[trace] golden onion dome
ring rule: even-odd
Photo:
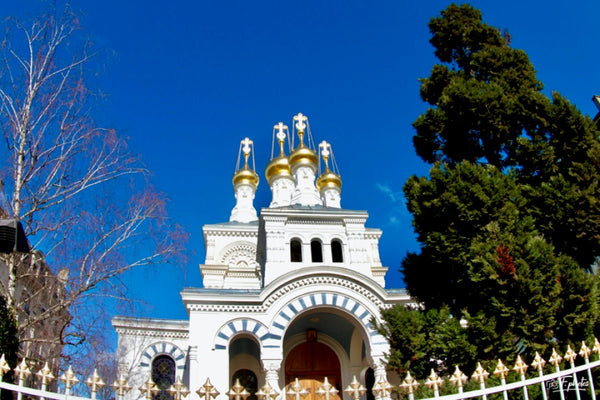
[[[315,151],[305,146],[303,142],[301,141],[299,146],[293,151],[291,153],[289,157],[289,163],[292,170],[293,170],[301,166],[310,166],[315,172],[317,169],[318,161],[318,157]]]
[[[335,188],[341,191],[342,182],[340,176],[328,170],[321,174],[318,178],[316,182],[316,186],[319,191],[328,188]]]
[[[307,128],[307,117],[299,113],[293,118],[296,123],[297,132],[299,139],[299,145],[291,153],[289,157],[289,161],[292,171],[302,166],[309,166],[316,173],[319,160],[315,151],[307,147],[304,143],[305,128]]]
[[[253,185],[256,189],[259,183],[259,176],[254,171],[250,170],[246,164],[243,168],[235,172],[232,181],[234,187],[241,184]]]
[[[265,171],[266,178],[270,185],[273,179],[280,177],[288,176],[291,177],[291,171],[289,161],[285,154],[281,154],[277,157],[272,159],[268,164]]]

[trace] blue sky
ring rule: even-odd
[[[427,174],[428,167],[414,155],[411,124],[426,107],[419,98],[419,78],[428,76],[435,61],[426,23],[450,3],[445,1],[208,1],[74,0],[73,7],[82,13],[82,25],[102,54],[92,66],[97,69],[99,87],[106,96],[106,102],[95,112],[100,125],[113,127],[130,139],[131,146],[153,173],[153,183],[169,197],[169,212],[189,233],[190,262],[183,266],[161,266],[125,276],[132,297],[144,300],[138,315],[162,318],[187,318],[178,293],[185,287],[202,285],[198,266],[204,259],[202,224],[227,221],[234,203],[231,179],[236,163],[239,141],[247,136],[255,141],[256,165],[261,181],[255,202],[257,209],[268,205],[271,194],[264,178],[264,169],[270,155],[272,126],[280,120],[290,125],[292,116],[300,111],[308,116],[315,141],[331,141],[343,181],[342,208],[369,210],[368,226],[383,229],[380,249],[383,263],[389,267],[388,287],[403,287],[398,269],[405,252],[418,250],[401,189],[408,176]],[[513,47],[527,51],[548,94],[558,90],[591,117],[597,112],[590,96],[600,93],[600,36],[597,23],[600,7],[598,0],[573,2],[526,0],[485,1],[470,2],[483,11],[486,23],[510,30]],[[5,0],[0,3],[0,15],[28,16],[45,3],[35,0]]]

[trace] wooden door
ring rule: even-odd
[[[316,396],[316,391],[323,383],[326,376],[330,384],[335,387],[338,391],[341,391],[341,384],[340,366],[339,361],[335,353],[327,346],[316,341],[309,341],[295,347],[287,356],[285,364],[285,375],[286,389],[292,385],[297,377],[302,386],[310,391],[310,393],[305,400],[324,400],[324,396]],[[330,400],[342,400],[341,392],[334,396],[330,396]]]

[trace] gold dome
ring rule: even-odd
[[[319,159],[315,151],[307,147],[304,143],[305,130],[308,126],[307,124],[308,118],[301,113],[299,113],[293,118],[296,123],[297,132],[299,139],[299,145],[290,154],[289,161],[292,171],[301,166],[309,166],[316,173]]]
[[[316,186],[319,191],[328,188],[336,188],[341,191],[342,182],[340,176],[328,170],[319,176],[316,182]]]
[[[310,166],[315,172],[317,169],[318,161],[318,157],[315,151],[307,147],[301,142],[299,146],[293,151],[291,153],[289,157],[289,163],[292,169],[293,170],[301,166]]]
[[[285,154],[281,154],[277,157],[272,159],[267,166],[265,171],[266,178],[270,185],[273,179],[279,177],[287,176],[291,177],[291,171],[289,161]]]
[[[235,172],[232,181],[234,187],[241,184],[246,184],[254,186],[256,188],[259,183],[259,178],[255,171],[250,170],[246,164],[243,168]]]

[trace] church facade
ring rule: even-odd
[[[189,388],[193,399],[208,377],[223,399],[236,381],[253,393],[267,383],[279,393],[297,380],[313,394],[325,379],[339,391],[338,398],[355,377],[368,388],[381,379],[388,379],[384,359],[389,349],[386,339],[374,329],[373,321],[381,322],[380,310],[399,304],[414,304],[403,290],[385,290],[386,267],[380,262],[378,244],[382,230],[366,227],[368,212],[343,209],[341,205],[341,180],[330,145],[323,141],[315,149],[306,116],[299,114],[294,117],[291,132],[282,122],[274,126],[272,146],[280,152],[272,156],[264,174],[272,192],[272,202],[257,213],[253,203],[259,179],[255,169],[253,143],[247,138],[242,141],[233,183],[236,202],[228,222],[203,225],[206,259],[201,268],[203,288],[185,288],[180,295],[189,315],[189,320],[163,320],[116,317],[112,321],[119,337],[118,351],[119,367],[134,388],[127,395],[130,399],[142,398],[139,389],[150,376],[163,390],[178,379]],[[158,397],[169,397],[164,390]]]

